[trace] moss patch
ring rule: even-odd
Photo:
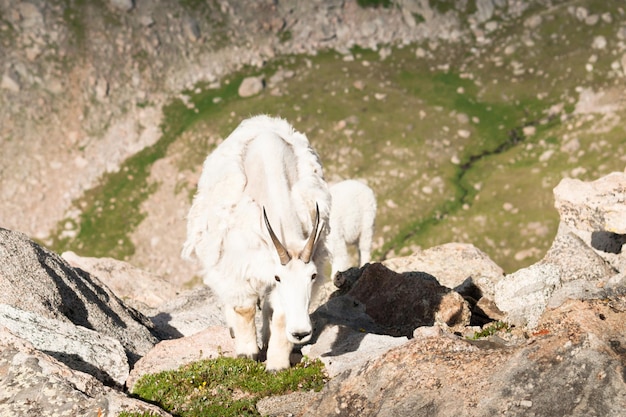
[[[318,360],[313,361],[305,360],[292,368],[275,373],[267,373],[263,364],[252,360],[221,357],[216,359],[199,361],[184,366],[174,371],[168,371],[142,377],[137,383],[133,395],[158,405],[174,415],[183,417],[202,416],[258,416],[255,403],[264,397],[284,394],[297,391],[321,390],[326,380],[322,363]]]

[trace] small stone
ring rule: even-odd
[[[264,89],[265,83],[264,79],[261,75],[257,77],[248,77],[243,80],[238,90],[238,94],[242,97],[250,97],[260,93]]]

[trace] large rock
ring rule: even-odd
[[[382,264],[398,273],[418,271],[427,273],[435,277],[440,284],[453,289],[464,297],[469,304],[472,311],[472,325],[482,325],[491,321],[502,319],[504,314],[495,306],[495,285],[504,278],[504,271],[483,252],[471,244],[453,242],[444,244],[411,254],[410,256],[385,260]]]
[[[626,256],[622,250],[623,246],[626,241],[626,173],[615,172],[591,182],[585,182],[573,179],[563,179],[554,190],[555,206],[559,213],[562,222],[588,246],[594,249],[598,255],[611,264],[612,267],[622,272],[626,272]]]
[[[364,306],[366,314],[386,329],[386,334],[394,336],[403,336],[412,337],[414,329],[421,326],[431,326],[437,323],[457,330],[468,325],[470,320],[470,308],[461,295],[447,287],[442,286],[433,276],[423,272],[407,272],[399,274],[378,263],[365,265],[362,271],[361,275],[346,295]]]
[[[362,329],[356,330],[347,326],[335,325],[328,325],[322,329],[321,333],[317,335],[314,343],[302,347],[302,353],[312,359],[320,359],[325,365],[326,371],[331,378],[349,369],[354,369],[394,348],[408,342],[408,337],[396,337],[366,332]]]
[[[561,220],[567,224],[581,230],[610,232],[615,234],[626,235],[626,172],[614,172],[595,181],[587,182],[576,179],[566,178],[561,181],[554,190],[555,206],[559,212]]]
[[[524,326],[532,330],[537,326],[539,318],[544,311],[552,294],[561,284],[561,275],[558,267],[550,264],[535,264],[507,276],[497,287],[495,302],[500,309],[507,313],[506,321],[517,326]]]
[[[425,415],[436,417],[504,415],[581,416],[597,415],[617,417],[622,416],[626,405],[626,386],[623,375],[626,341],[624,330],[626,299],[622,297],[610,300],[569,301],[557,309],[546,312],[539,323],[539,330],[518,344],[507,346],[501,343],[482,343],[460,339],[448,334],[427,338],[416,338],[376,359],[339,375],[329,382],[320,395],[313,398],[302,415],[307,417],[318,416],[390,416],[397,417]]]
[[[177,292],[177,288],[172,284],[159,276],[135,267],[128,263],[111,258],[82,257],[73,252],[65,252],[61,255],[73,268],[79,268],[94,276],[96,276],[109,288],[128,305],[140,310],[155,308],[164,303],[171,300]]]
[[[212,326],[226,326],[221,302],[217,296],[206,286],[203,285],[183,292],[154,309],[145,310],[146,315],[148,315],[158,330],[159,334],[168,339],[184,336],[189,336],[202,331]]]
[[[568,299],[602,298],[625,291],[621,280],[611,279],[626,268],[626,260],[622,252],[623,236],[613,232],[621,230],[621,216],[626,216],[626,174],[614,173],[588,184],[578,180],[564,180],[554,189],[555,203],[561,217],[558,231],[551,247],[540,262],[509,275],[497,283],[495,299],[498,308],[506,313],[506,320],[510,323],[531,329],[537,326],[538,319],[548,305],[556,306]]]
[[[596,251],[587,243],[580,238],[575,232],[563,222],[560,222],[557,234],[551,246],[540,263],[548,263],[559,267],[562,282],[568,282],[578,280],[583,280],[591,282],[598,282],[606,279],[612,276],[618,272]]]
[[[0,304],[0,325],[4,326],[14,334],[28,341],[37,349],[48,354],[66,365],[72,369],[88,373],[107,385],[122,387],[129,375],[129,366],[124,348],[118,340],[74,324],[38,316],[32,313],[20,310],[4,304]]]
[[[418,271],[424,272],[434,276],[441,285],[454,289],[461,294],[471,296],[477,300],[484,296],[493,299],[494,295],[494,285],[504,277],[504,271],[483,252],[472,244],[452,242],[416,252],[407,257],[395,258],[383,261],[383,265],[392,270],[399,273]]]
[[[541,261],[507,276],[496,285],[496,301],[498,308],[507,313],[506,319],[509,323],[531,329],[536,327],[539,318],[549,303],[554,306],[568,298],[579,299],[604,297],[607,293],[616,289],[616,285],[610,285],[609,280],[617,273],[614,269],[565,225],[561,223],[556,237],[551,247]]]
[[[152,323],[144,316],[126,305],[98,279],[82,270],[73,268],[59,256],[34,242],[23,234],[0,228],[0,302],[45,318],[53,319],[87,328],[118,340],[124,347],[131,365],[151,349],[158,340],[153,333]]]
[[[138,413],[148,413],[152,416],[171,416],[157,407],[127,396],[121,392],[105,386],[95,378],[83,372],[72,370],[52,357],[35,348],[32,344],[16,336],[6,328],[0,325],[0,416],[51,416],[66,417],[87,416],[91,417],[108,416],[118,416],[122,411]]]

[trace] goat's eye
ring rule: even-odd
[[[317,275],[318,274],[312,274],[311,279],[313,281],[316,279]]]
[[[281,282],[281,280],[279,276],[275,276],[276,283],[277,282]]]

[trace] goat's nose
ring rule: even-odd
[[[311,332],[309,331],[304,331],[302,332],[293,332],[292,335],[296,340],[300,340],[299,341],[304,339],[310,335],[311,335]]]

